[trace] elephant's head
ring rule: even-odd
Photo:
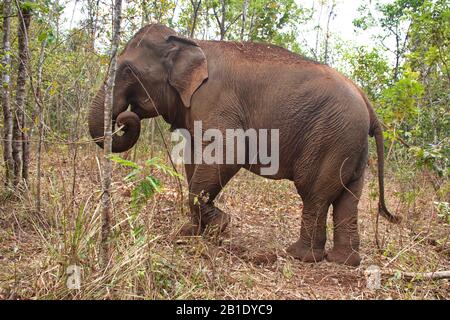
[[[117,60],[117,69],[113,94],[113,111],[112,116],[113,124],[122,128],[122,134],[113,135],[112,152],[122,152],[128,150],[136,143],[140,133],[140,120],[161,115],[170,122],[180,114],[184,114],[183,109],[190,107],[192,96],[208,76],[206,57],[197,43],[189,39],[179,36],[171,29],[159,24],[152,24],[141,29],[129,42]],[[88,118],[90,134],[96,141],[99,146],[103,147],[105,87],[104,84],[95,97],[91,106]]]

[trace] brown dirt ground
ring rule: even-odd
[[[380,218],[379,237],[383,249],[380,253],[375,246],[376,194],[376,180],[371,169],[366,172],[366,183],[359,207],[362,263],[358,269],[325,262],[311,264],[299,262],[286,255],[284,249],[298,238],[302,204],[291,182],[267,180],[242,170],[226,187],[217,200],[218,206],[232,216],[232,222],[225,234],[217,239],[194,238],[181,240],[174,235],[187,218],[179,212],[178,190],[174,179],[164,178],[165,190],[150,201],[139,216],[152,240],[149,244],[141,247],[130,245],[129,226],[126,222],[129,199],[129,189],[121,179],[127,172],[115,166],[115,216],[121,231],[116,248],[116,268],[104,274],[97,264],[96,234],[99,230],[98,189],[99,179],[97,165],[92,154],[78,161],[75,194],[72,198],[71,156],[56,152],[47,157],[45,173],[44,212],[38,216],[32,209],[33,201],[26,197],[18,200],[4,199],[0,204],[0,299],[83,298],[141,298],[280,299],[450,299],[449,280],[429,280],[409,281],[395,275],[395,270],[422,272],[450,269],[449,228],[436,214],[432,201],[434,196],[421,176],[413,179],[420,196],[410,202],[401,198],[411,185],[400,183],[394,176],[387,179],[388,206],[403,217],[401,225],[393,225]],[[75,258],[83,267],[83,285],[81,290],[75,293],[67,291],[64,287],[66,277],[64,269]],[[382,289],[375,292],[367,290],[364,271],[372,263],[391,271],[392,275],[383,275]],[[70,235],[74,234],[73,222],[77,213],[84,218],[82,242],[74,248],[70,244]],[[327,248],[332,245],[332,224],[329,216]]]

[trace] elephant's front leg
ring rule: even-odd
[[[188,184],[188,188],[190,186],[190,182],[192,178],[195,168],[195,164],[185,164],[185,168],[186,178]]]
[[[229,216],[218,208],[214,206],[214,200],[218,194],[226,184],[236,173],[240,167],[233,165],[223,165],[215,164],[209,165],[203,164],[199,164],[194,167],[189,183],[189,203],[191,215],[191,222],[184,225],[180,233],[181,235],[188,236],[199,235],[203,233],[206,229],[211,230],[215,230],[219,232],[224,231],[230,220]]]

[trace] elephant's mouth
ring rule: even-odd
[[[130,104],[124,102],[121,108],[114,104],[113,111],[113,120],[112,152],[117,153],[126,151],[132,148],[139,138],[141,128],[140,123],[141,117],[135,112],[126,110]],[[88,118],[89,128],[90,135],[99,146],[103,148],[104,146],[104,113],[105,93],[104,86],[97,94],[91,106]]]
[[[113,123],[115,128],[113,135],[112,152],[123,152],[129,150],[137,141],[140,135],[140,131],[141,127],[140,122],[141,118],[135,113],[131,111],[125,111],[120,113],[116,119]]]

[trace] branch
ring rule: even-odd
[[[234,21],[231,21],[225,29],[225,35],[229,29],[242,15],[242,13],[238,15],[232,20]]]
[[[217,13],[214,7],[211,9],[213,9],[214,17],[215,17],[218,24],[219,28],[222,28],[222,25],[219,18]]]
[[[404,272],[397,270],[388,269],[382,270],[376,265],[370,265],[364,272],[366,279],[366,285],[369,290],[377,290],[381,289],[381,281],[382,275],[387,276],[394,276],[412,281],[423,281],[427,280],[429,281],[433,280],[446,279],[450,279],[450,271],[440,271],[420,273],[410,272]]]
[[[387,270],[380,272],[384,275],[394,276],[396,273],[400,273],[401,277],[409,280],[416,281],[429,280],[450,279],[450,270],[420,273],[410,272],[405,272],[393,270]]]
[[[406,147],[408,148],[412,147],[410,145],[399,136],[397,135],[395,135],[395,139],[397,140]],[[380,120],[380,124],[386,129],[391,130],[389,127],[382,122]]]

